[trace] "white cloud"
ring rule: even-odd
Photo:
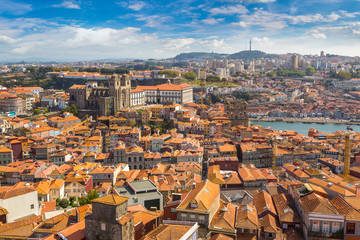
[[[232,5],[224,6],[216,8],[213,8],[208,11],[213,15],[224,15],[241,14],[245,14],[249,11],[248,10],[244,5],[238,4],[236,5]]]
[[[324,21],[328,22],[332,22],[338,20],[340,17],[341,19],[341,16],[335,13],[332,13],[328,15],[326,20]]]
[[[206,19],[200,20],[206,24],[210,24],[210,25],[219,23],[220,22],[224,20],[223,18],[216,18],[218,19],[212,18],[208,18]]]
[[[143,26],[152,27],[158,27],[162,26],[164,22],[168,22],[171,18],[169,16],[153,15],[135,15],[135,19],[138,21],[145,21],[145,25]]]
[[[250,3],[271,3],[277,1],[275,0],[245,0],[245,2]]]
[[[11,0],[0,0],[0,14],[3,13],[9,13],[15,15],[21,15],[26,13],[32,10],[32,6],[30,4],[18,2],[15,2]]]
[[[243,21],[241,21],[239,22],[233,23],[230,25],[239,26],[243,28],[245,28],[249,27],[247,23]]]
[[[310,36],[311,38],[320,39],[327,39],[327,37],[325,33],[322,33],[317,30],[314,30],[310,32]]]
[[[0,45],[2,44],[6,45],[10,45],[16,43],[16,40],[7,36],[0,36]]]
[[[138,11],[142,9],[148,5],[146,2],[142,1],[139,1],[135,0],[133,1],[123,2],[119,2],[117,3],[123,7],[134,10],[134,11]]]
[[[75,9],[80,9],[80,5],[76,2],[71,0],[66,0],[61,3],[59,4],[54,4],[53,7],[60,8]]]
[[[181,38],[179,39],[168,39],[162,40],[165,42],[164,47],[166,49],[175,50],[179,50],[185,47],[187,47],[195,42],[195,39],[191,38]]]
[[[257,45],[260,45],[270,47],[274,45],[274,42],[272,41],[267,37],[260,38],[258,37],[253,37],[252,40],[252,42],[257,43],[259,44]]]
[[[303,24],[321,22],[334,22],[338,20],[343,17],[349,16],[349,13],[342,13],[338,14],[334,12],[328,15],[324,16],[320,14],[295,15],[290,15],[283,13],[275,13],[264,10],[261,8],[254,8],[255,11],[251,14],[245,14],[239,15],[240,21],[232,23],[231,25],[237,26],[245,28],[246,27],[257,26],[262,29],[269,30],[279,30],[284,28],[291,24]]]

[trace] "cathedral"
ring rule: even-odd
[[[98,86],[97,82],[89,82],[85,85],[74,85],[69,88],[70,98],[70,104],[74,104],[77,106],[79,113],[79,117],[83,117],[87,114],[90,116],[106,116],[113,115],[122,109],[128,108],[130,107],[131,81],[129,75],[113,75],[108,81],[108,86]]]
[[[247,102],[245,101],[240,101],[238,100],[231,104],[228,102],[226,102],[225,107],[225,112],[229,118],[231,122],[231,126],[235,126],[240,125],[247,127],[249,127],[249,122],[247,106]]]

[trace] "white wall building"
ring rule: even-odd
[[[4,193],[0,195],[0,206],[4,208],[8,211],[7,218],[7,223],[12,222],[20,218],[26,217],[32,215],[38,215],[39,211],[38,194],[36,190],[33,186],[27,186],[17,187],[16,185],[12,187],[0,187],[0,188],[9,188],[8,190],[4,190]]]
[[[145,102],[152,104],[162,104],[165,102],[175,102],[179,104],[189,103],[193,103],[193,89],[192,85],[186,84],[174,85],[176,84],[163,84],[155,86],[138,86],[135,90],[143,90],[145,95]]]

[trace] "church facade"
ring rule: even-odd
[[[238,100],[231,104],[227,102],[225,105],[225,112],[229,118],[231,122],[231,126],[235,126],[240,125],[247,127],[249,127],[249,122],[247,105],[248,105],[246,101],[240,101]]]
[[[78,107],[79,115],[81,118],[87,114],[93,116],[106,116],[113,115],[117,112],[123,109],[130,107],[131,87],[131,81],[129,75],[112,75],[108,82],[108,87],[98,86],[97,82],[89,82],[85,85],[74,85],[69,88],[70,98],[70,104],[74,104]]]

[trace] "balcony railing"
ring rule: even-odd
[[[330,233],[324,232],[316,232],[310,231],[309,234],[309,236],[315,237],[330,238],[335,239],[333,238],[338,239],[342,239],[344,238],[344,234],[343,231],[333,232],[328,232]]]

